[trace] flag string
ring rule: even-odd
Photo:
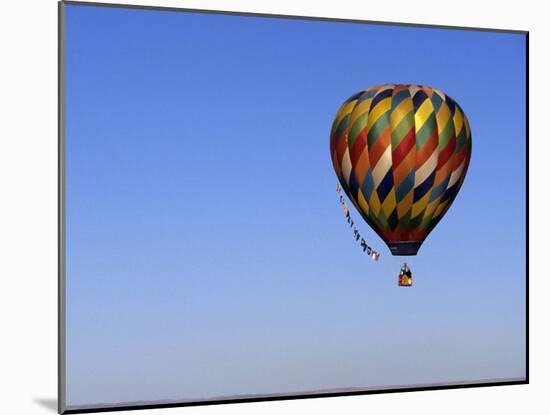
[[[342,189],[339,183],[337,183],[336,190],[339,196],[339,199],[341,204],[348,223],[353,230],[354,239],[359,242],[362,250],[375,261],[379,261],[380,254],[367,244],[366,240],[363,238],[355,226],[355,223],[352,218],[348,207],[342,194]]]

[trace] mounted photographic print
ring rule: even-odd
[[[146,408],[480,386],[528,383],[527,119],[527,32],[74,2],[59,3],[60,31],[60,232],[59,411],[63,413]]]

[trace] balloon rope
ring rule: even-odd
[[[354,237],[356,241],[360,241],[360,246],[364,252],[365,252],[375,261],[379,261],[380,254],[367,244],[364,238],[363,239],[355,226],[354,227],[355,223],[352,218],[348,207],[342,194],[342,188],[338,182],[336,190],[339,195],[339,200],[343,207],[344,212],[348,223],[353,230]]]

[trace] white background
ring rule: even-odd
[[[57,373],[57,0],[13,0],[0,4],[0,334],[0,413],[53,414],[55,405]],[[344,0],[326,2],[299,0],[271,0],[262,2],[241,0],[197,1],[135,1],[134,4],[177,6],[183,7],[419,23],[530,30],[530,190],[530,252],[530,328],[530,385],[303,400],[143,411],[138,413],[195,414],[257,414],[304,413],[389,414],[406,411],[410,414],[547,413],[550,388],[549,357],[549,275],[544,272],[548,227],[546,209],[547,171],[546,166],[550,140],[547,114],[549,91],[547,79],[550,73],[548,54],[550,29],[545,2],[525,1],[486,2],[466,0],[447,2],[439,0],[399,0],[375,2]],[[495,168],[503,167],[495,159]]]

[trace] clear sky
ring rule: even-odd
[[[307,391],[515,379],[525,377],[525,40],[524,35],[480,32],[106,8],[71,5],[67,7],[67,397],[69,405],[92,405],[139,401],[192,400],[247,394],[303,393]],[[453,97],[465,111],[472,127],[473,153],[465,184],[448,213],[424,243],[417,257],[407,259],[416,280],[413,288],[397,288],[396,279],[403,258],[395,257],[353,209],[360,231],[382,256],[377,264],[362,253],[345,220],[335,191],[336,181],[329,154],[329,132],[336,110],[345,99],[362,88],[383,83],[413,83],[437,87]]]

